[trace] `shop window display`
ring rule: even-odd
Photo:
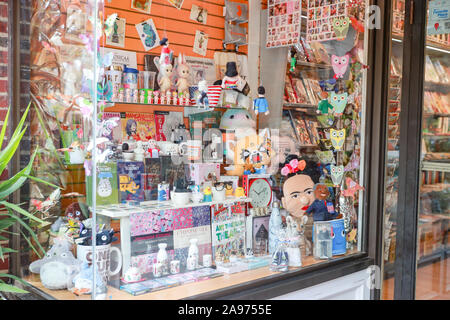
[[[22,278],[58,299],[129,299],[136,295],[151,299],[188,297],[179,286],[188,286],[195,295],[283,272],[293,272],[311,265],[342,258],[360,251],[363,183],[360,166],[363,156],[365,99],[364,95],[365,51],[361,14],[364,10],[364,2],[344,1],[330,2],[319,7],[318,1],[303,1],[304,8],[289,2],[268,2],[268,39],[259,43],[267,51],[273,46],[285,47],[288,61],[285,69],[273,71],[285,75],[285,95],[279,99],[283,107],[272,106],[268,101],[271,92],[259,82],[253,90],[250,85],[261,75],[249,73],[248,47],[240,40],[234,44],[224,41],[224,25],[231,23],[246,31],[253,21],[235,14],[249,14],[247,1],[226,1],[225,6],[230,6],[223,17],[224,4],[212,2],[196,4],[207,14],[207,20],[187,23],[177,16],[189,18],[192,8],[181,3],[179,9],[156,2],[90,1],[56,1],[34,2],[32,24],[32,91],[33,97],[32,146],[43,150],[33,163],[36,176],[52,183],[60,193],[48,211],[40,213],[46,225],[32,227],[40,241],[23,242],[24,250],[31,248],[22,265]],[[31,181],[30,206],[34,206],[54,192],[53,188]],[[278,115],[283,119],[277,129],[260,126],[260,117]],[[280,42],[269,43],[279,33]],[[196,283],[200,281],[208,283],[208,289]],[[290,24],[302,30],[289,31]],[[321,33],[322,24],[331,29]],[[331,12],[322,18],[320,12]],[[55,278],[62,273],[66,278]]]

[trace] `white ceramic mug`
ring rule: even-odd
[[[101,274],[106,284],[110,277],[115,275],[119,273],[121,269],[122,265],[122,256],[121,251],[117,247],[113,247],[109,244],[105,245],[97,245],[95,254],[99,273]],[[91,246],[77,245],[77,259],[86,262],[90,265],[92,264],[93,247]],[[113,270],[110,269],[111,265],[111,252],[113,252],[118,256],[114,259],[118,261],[117,267]]]
[[[172,191],[170,195],[170,197],[172,200],[173,204],[177,206],[181,206],[189,204],[191,196],[191,192],[176,192]]]
[[[216,189],[216,187],[213,187],[212,190],[212,197],[213,201],[222,201],[226,200],[226,192],[225,188],[221,189],[223,187],[219,187],[219,190]]]
[[[168,141],[160,141],[159,140],[158,145],[162,153],[166,155],[170,155],[177,154],[179,149],[179,146],[176,144],[172,142]]]
[[[193,161],[201,160],[202,158],[202,141],[200,140],[188,140],[179,144],[179,154],[183,156],[186,156],[188,160]]]

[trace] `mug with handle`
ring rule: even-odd
[[[119,248],[111,246],[111,243],[106,245],[96,245],[96,258],[98,270],[100,274],[101,274],[106,284],[110,277],[115,275],[119,273],[122,267],[122,254]],[[92,265],[93,246],[87,246],[81,245],[77,244],[77,259]],[[110,270],[111,264],[111,254],[114,253],[117,257],[118,264],[114,270]]]
[[[187,159],[193,161],[201,160],[202,156],[202,141],[200,140],[186,140],[188,141],[181,142],[179,145],[179,152],[181,156],[187,156]]]

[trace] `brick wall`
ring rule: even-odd
[[[8,0],[0,0],[0,127],[4,126],[3,125],[4,121],[9,104],[8,85],[8,63],[9,59],[8,54],[8,47],[9,43],[8,38]],[[8,272],[9,260],[8,254],[5,254],[6,258],[4,262],[0,259],[0,273]],[[8,170],[6,169],[0,177],[0,181],[8,177]]]

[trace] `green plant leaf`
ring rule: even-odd
[[[19,133],[21,131],[27,116],[31,105],[31,102],[30,102],[27,107],[27,108],[23,114],[20,121],[19,122],[12,136],[12,138],[15,138]]]
[[[47,129],[40,113],[38,107],[34,103],[35,110],[37,114],[38,118],[38,119],[43,130],[46,138],[47,140],[50,139],[50,135],[48,133]],[[64,167],[64,165],[61,160],[59,155],[55,147],[52,142],[51,152],[52,151],[55,157],[59,163],[61,167]]]
[[[36,254],[39,258],[43,258],[42,257],[39,253],[38,251],[31,242],[22,231],[21,233],[23,237],[29,245],[30,247]],[[38,242],[39,246],[41,245]]]
[[[0,286],[0,291],[6,292],[19,293],[28,293],[28,291],[26,291],[15,286],[10,285],[3,283],[1,283]]]
[[[38,222],[39,223],[44,223],[44,221],[34,216],[20,207],[16,205],[3,200],[4,201],[0,201],[0,204],[4,205],[4,206],[13,210],[29,218]]]
[[[14,155],[27,128],[24,128],[19,134],[11,138],[11,139],[8,144],[0,153],[0,175],[1,175],[3,171],[7,166],[9,162]]]
[[[26,177],[32,180],[45,184],[54,188],[58,188],[62,189],[62,188],[56,185],[46,181],[39,178],[28,175],[26,175]]]
[[[4,199],[6,198],[11,194],[18,189],[24,184],[32,169],[32,167],[35,157],[37,153],[38,149],[36,149],[36,150],[30,159],[30,160],[27,166],[19,172],[9,179],[4,181],[5,182],[0,183],[0,199]]]
[[[3,232],[2,228],[3,229],[7,229],[11,226],[15,224],[15,219],[11,218],[7,218],[5,219],[1,219],[0,222],[0,232]]]
[[[8,215],[9,216],[13,218],[27,230],[30,234],[37,244],[40,250],[44,253],[45,253],[45,251],[41,245],[35,233],[30,227],[30,226],[21,219],[9,211],[12,211],[11,209],[8,209],[9,212]],[[40,257],[39,253],[37,253],[39,257]]]
[[[4,138],[6,131],[8,121],[9,117],[10,109],[9,107],[7,113],[3,122],[2,130],[0,134],[0,151],[4,140]]]
[[[26,285],[27,285],[27,282],[20,278],[14,275],[10,274],[0,273],[0,278],[10,278],[18,281]]]

